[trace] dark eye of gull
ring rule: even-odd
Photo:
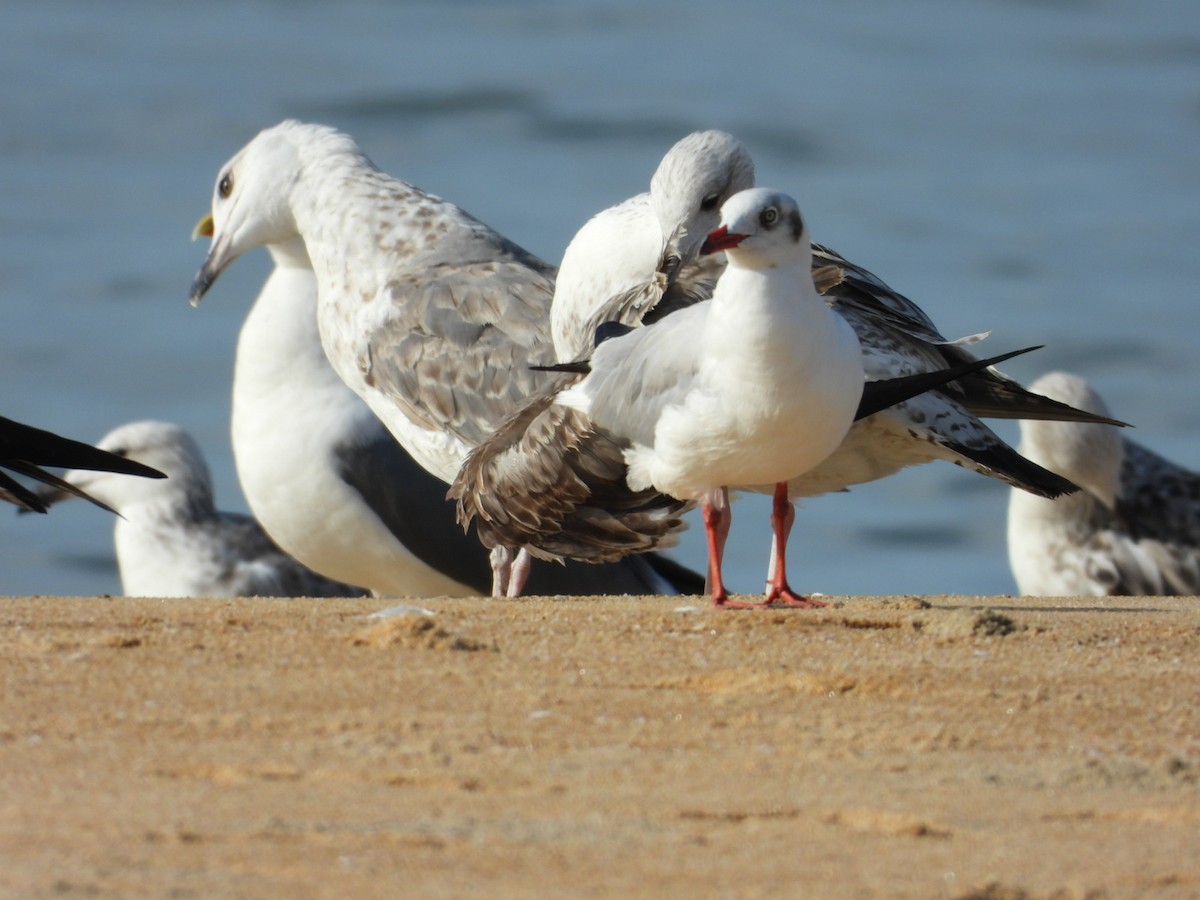
[[[218,193],[221,198],[228,198],[232,192],[233,186],[232,174],[226,173],[221,179],[218,186]]]
[[[767,207],[760,215],[759,220],[762,225],[767,228],[773,227],[779,218],[779,213],[777,209],[773,207]]]
[[[703,211],[709,212],[717,208],[719,201],[721,195],[714,193],[703,198],[699,208]]]

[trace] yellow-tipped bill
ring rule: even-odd
[[[212,214],[207,214],[198,221],[192,232],[192,239],[195,240],[201,237],[212,237],[214,232],[214,224]]]

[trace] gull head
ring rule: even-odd
[[[1115,510],[1120,486],[1120,473],[1124,457],[1124,442],[1115,425],[1097,423],[1022,420],[1019,451],[1033,461],[1071,480],[1089,492],[1110,509]],[[1045,374],[1028,386],[1029,390],[1094,414],[1111,417],[1107,404],[1081,376],[1058,371]]]
[[[769,188],[753,188],[734,195],[722,206],[719,226],[708,234],[700,250],[704,254],[726,251],[731,265],[744,268],[765,269],[797,264],[811,265],[811,244],[808,232],[796,201],[787,194]]]
[[[743,144],[730,134],[715,129],[689,134],[674,145],[664,157],[651,180],[650,196],[652,205],[662,230],[663,246],[659,269],[674,272],[695,262],[704,238],[719,223],[721,206],[734,194],[754,185],[754,164],[749,152]]]
[[[209,471],[196,441],[186,432],[174,424],[147,420],[122,425],[106,434],[95,446],[115,455],[151,466],[166,474],[166,480],[153,480],[116,473],[85,470],[69,470],[63,479],[105,503],[122,515],[138,504],[173,506],[181,504],[199,505],[201,509],[211,506],[212,491]],[[70,494],[63,492],[45,498],[52,503],[71,498]]]
[[[292,192],[303,171],[304,151],[317,135],[334,130],[289,120],[261,132],[220,169],[214,186],[211,213],[196,226],[193,237],[208,236],[212,238],[209,254],[191,286],[190,301],[195,306],[222,272],[240,255],[255,246],[282,243],[299,237],[290,201]]]

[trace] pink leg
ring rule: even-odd
[[[490,560],[493,578],[492,583],[492,597],[505,597],[507,592],[513,560],[513,555],[511,549],[497,544],[490,552]]]
[[[789,586],[786,575],[786,549],[788,537],[794,520],[794,509],[787,495],[787,483],[781,482],[776,485],[774,495],[771,519],[774,537],[773,548],[773,560],[770,570],[767,588],[763,605],[769,605],[777,601],[785,605],[803,607],[823,607],[828,605],[824,602],[796,594]]]
[[[532,558],[527,549],[522,547],[518,552],[512,562],[505,596],[512,598],[521,596],[531,570]]]

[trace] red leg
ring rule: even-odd
[[[709,553],[708,584],[715,608],[756,608],[762,604],[730,600],[723,583],[722,572],[723,554],[731,523],[731,514],[729,509],[728,490],[724,487],[707,495],[701,507],[705,526]]]
[[[705,528],[708,547],[708,561],[707,584],[713,598],[714,606],[724,605],[727,600],[727,594],[724,587],[721,570],[725,540],[728,534],[729,524],[728,510],[721,503],[721,499],[710,495],[705,498],[702,505],[702,515]]]
[[[774,557],[764,601],[764,605],[769,605],[777,601],[785,605],[803,607],[825,607],[826,603],[795,593],[789,586],[786,575],[786,548],[788,538],[794,518],[794,509],[788,497],[786,482],[780,482],[775,487],[771,518],[774,540]]]

